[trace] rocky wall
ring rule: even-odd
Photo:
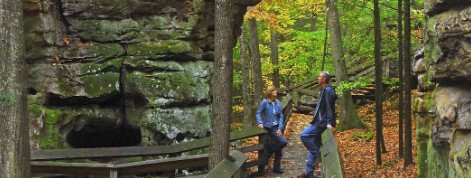
[[[455,0],[426,0],[427,25],[425,32],[425,42],[423,54],[417,56],[414,67],[414,72],[418,75],[419,85],[419,95],[414,98],[413,107],[417,118],[418,172],[419,177],[471,177],[471,57],[471,2]]]
[[[31,144],[33,149],[143,145],[170,144],[186,140],[208,136],[210,132],[210,108],[211,101],[210,90],[211,72],[214,48],[214,1],[202,0],[94,0],[87,1],[66,0],[24,0],[26,53],[28,66],[28,86]],[[233,11],[235,22],[236,37],[247,6],[256,4],[258,0],[244,1],[234,1]]]

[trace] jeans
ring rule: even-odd
[[[286,145],[287,147],[287,142],[286,138],[282,135],[279,135],[279,137],[276,133],[278,129],[278,125],[276,125],[269,128],[265,128],[267,131],[270,137],[270,143],[268,146],[269,153],[274,152],[275,154],[273,171],[277,171],[281,170],[281,166],[282,150]]]
[[[300,135],[301,139],[302,142],[308,151],[308,161],[306,167],[306,173],[311,174],[314,172],[314,166],[316,165],[313,165],[317,159],[320,159],[320,149],[319,151],[322,142],[321,141],[321,135],[325,128],[317,127],[313,125],[309,125]]]

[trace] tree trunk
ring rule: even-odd
[[[213,68],[212,85],[212,94],[213,98],[212,109],[212,139],[211,150],[209,154],[209,168],[212,169],[221,161],[229,155],[229,135],[230,131],[229,127],[231,115],[232,95],[231,91],[232,88],[233,56],[232,52],[233,48],[233,30],[232,26],[233,22],[232,13],[232,4],[231,0],[216,0],[215,31],[215,59]]]
[[[327,53],[327,48],[328,42],[327,44],[328,34],[328,25],[326,22],[325,31],[324,46],[323,51],[323,55],[321,67],[321,70],[324,71],[325,65],[325,61]]]
[[[411,86],[410,82],[411,74],[411,48],[410,50],[411,44],[411,36],[410,13],[410,0],[404,0],[404,9],[405,15],[404,28],[405,32],[404,33],[404,72],[405,94],[404,100],[405,116],[405,132],[404,165],[407,166],[412,164],[412,139],[411,116]]]
[[[264,86],[262,78],[261,61],[260,53],[259,48],[258,36],[256,20],[254,19],[249,19],[248,22],[249,31],[250,35],[249,43],[251,58],[253,70],[254,92],[254,96],[256,105],[260,104],[263,98],[263,88]]]
[[[278,42],[277,40],[278,38],[276,30],[275,30],[273,26],[270,30],[271,36],[271,42],[270,44],[271,52],[270,56],[272,64],[274,67],[273,71],[272,78],[273,85],[277,87],[279,90],[280,86],[280,80],[278,64],[279,64],[278,55]]]
[[[375,67],[375,87],[376,85],[375,93],[376,127],[376,161],[377,165],[382,165],[381,156],[381,142],[384,142],[383,138],[382,129],[382,93],[383,95],[382,88],[382,72],[381,49],[381,40],[380,17],[378,0],[374,0],[374,36],[375,36],[374,40],[374,45]]]
[[[398,57],[399,79],[399,86],[398,90],[399,94],[399,102],[397,108],[398,106],[399,114],[399,122],[398,120],[399,126],[399,140],[399,157],[403,157],[404,150],[403,145],[404,141],[403,140],[403,116],[404,116],[403,112],[404,104],[403,106],[404,98],[403,100],[404,88],[404,84],[403,80],[404,80],[403,64],[404,60],[403,51],[403,32],[402,25],[403,27],[402,20],[402,1],[404,0],[398,0],[398,21],[397,19],[398,25],[397,29],[398,33]]]
[[[29,129],[25,81],[25,62],[24,55],[25,51],[23,33],[23,1],[11,0],[2,0],[0,3],[0,80],[0,129],[2,133],[0,135],[0,178],[23,178],[30,177],[30,166]]]
[[[243,115],[244,121],[244,126],[247,127],[256,126],[255,114],[253,112],[253,107],[254,105],[253,100],[251,96],[250,84],[252,83],[250,79],[250,62],[248,53],[247,42],[244,32],[245,32],[244,26],[242,26],[240,38],[240,48],[242,67],[241,66],[242,74],[242,81],[243,79],[242,88],[243,105],[244,111]]]
[[[330,34],[332,52],[332,58],[335,68],[335,73],[336,81],[339,86],[343,82],[348,82],[348,78],[346,64],[343,58],[343,51],[341,35],[341,30],[340,23],[337,11],[335,4],[335,0],[326,0],[327,14],[327,22]],[[354,128],[364,128],[366,127],[360,119],[355,111],[350,91],[340,91],[341,95],[339,97],[339,103],[340,111],[339,118],[340,122],[339,129],[344,130]]]

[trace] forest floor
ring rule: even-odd
[[[412,151],[414,164],[405,168],[404,167],[404,159],[399,157],[399,150],[398,141],[399,135],[398,112],[396,104],[386,100],[383,104],[383,134],[387,152],[382,154],[382,166],[376,166],[376,151],[375,112],[374,114],[375,108],[374,103],[372,103],[359,107],[358,114],[367,125],[369,130],[359,129],[355,129],[334,133],[340,152],[346,177],[417,177],[417,168],[416,164],[417,159],[416,144],[415,119],[412,117]]]
[[[412,151],[414,164],[404,168],[404,159],[398,156],[398,125],[398,111],[396,105],[387,100],[383,104],[383,134],[387,152],[382,154],[382,166],[376,165],[376,151],[375,122],[374,103],[367,104],[359,107],[358,112],[360,117],[368,127],[368,129],[354,129],[343,131],[335,131],[334,134],[340,154],[345,177],[375,177],[386,178],[393,177],[417,177],[415,130],[415,118],[412,119]],[[301,144],[298,138],[300,133],[308,125],[312,118],[312,115],[306,115],[293,113],[286,129],[285,134],[289,142],[288,146],[284,150],[284,160],[282,160],[282,167],[285,167],[285,173],[281,175],[277,175],[268,171],[263,177],[292,177],[302,172],[305,166],[306,153],[298,148]],[[248,155],[250,159],[256,159],[256,153],[252,153]],[[245,143],[246,144],[256,144],[256,139]],[[270,161],[268,168],[270,171],[272,161]],[[256,171],[255,167],[249,171]]]

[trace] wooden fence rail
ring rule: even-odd
[[[115,178],[119,176],[157,172],[173,172],[170,176],[174,175],[176,169],[198,168],[208,166],[208,155],[206,154],[144,161],[127,163],[92,163],[56,162],[62,160],[92,159],[106,160],[127,157],[150,156],[155,156],[181,153],[208,147],[212,138],[203,138],[196,140],[173,145],[163,146],[135,146],[125,147],[93,148],[62,149],[48,150],[32,150],[31,155],[31,166],[33,175],[87,175],[108,176],[111,178]],[[258,151],[259,155],[258,159],[244,164],[240,164],[240,168],[259,166],[259,171],[263,171],[268,161],[267,149],[266,145],[268,140],[265,129],[253,128],[248,128],[238,131],[234,131],[230,133],[230,142],[252,137],[259,137],[260,144],[256,145],[238,148],[236,149],[243,153]],[[292,109],[292,99],[291,95],[287,95],[282,101],[283,115],[284,113],[285,126],[289,119]]]
[[[333,135],[330,129],[326,129],[322,134],[322,143],[323,145],[321,151],[322,169],[323,177],[330,178],[343,178],[343,172],[342,167],[340,161],[340,157],[336,143]]]

